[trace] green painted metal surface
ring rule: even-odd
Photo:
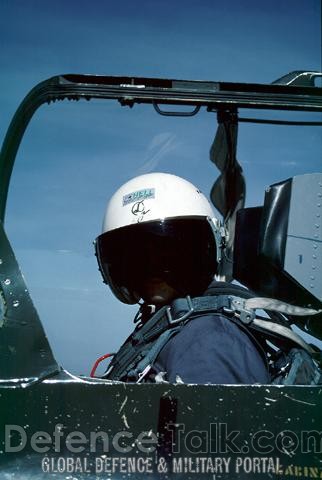
[[[29,474],[37,478],[48,478],[48,472],[66,478],[125,478],[131,473],[134,479],[141,475],[145,478],[215,478],[273,478],[322,478],[322,423],[321,402],[322,388],[316,387],[226,386],[167,385],[139,385],[107,384],[62,377],[24,388],[2,389],[0,398],[1,418],[1,440],[2,460],[1,471],[22,478]],[[43,444],[38,436],[44,438]]]
[[[1,288],[0,292],[2,305],[2,314],[0,320],[0,387],[7,383],[9,384],[23,378],[25,383],[31,383],[56,373],[60,370],[54,358],[43,328],[26,286],[25,282],[3,228],[0,223],[0,282]]]

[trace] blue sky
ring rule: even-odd
[[[66,102],[42,107],[35,116],[20,148],[10,190],[6,222],[7,230],[58,361],[75,373],[88,373],[95,358],[117,348],[131,329],[136,307],[120,304],[102,283],[93,253],[92,241],[99,234],[107,200],[118,186],[137,174],[160,170],[181,175],[194,182],[207,194],[218,173],[207,157],[216,127],[216,117],[204,111],[192,119],[172,119],[160,117],[148,106],[137,106],[130,110],[112,102]],[[60,73],[83,73],[268,83],[293,70],[321,70],[321,29],[320,2],[316,0],[227,1],[207,0],[150,0],[114,2],[106,0],[78,1],[2,0],[0,7],[1,110],[0,119],[0,137],[3,138],[10,119],[25,94],[38,82]],[[320,128],[274,127],[240,125],[238,157],[244,169],[247,181],[247,205],[262,204],[265,186],[297,174],[321,170],[322,133]]]

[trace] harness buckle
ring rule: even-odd
[[[173,302],[171,306],[169,306],[166,310],[167,319],[169,324],[171,325],[175,325],[185,320],[186,319],[193,313],[194,309],[191,298],[188,294],[185,299],[178,299]],[[177,318],[171,314],[171,308],[174,308],[174,314],[176,310],[180,312],[178,313],[184,312],[186,312]],[[187,305],[182,305],[183,301],[185,301]],[[187,308],[184,307],[188,307],[188,312],[187,309]]]
[[[235,311],[236,316],[245,324],[249,324],[255,319],[256,315],[255,311],[253,309],[249,309],[245,308],[245,300],[241,298],[232,298],[231,302],[231,306]]]
[[[144,368],[144,369],[138,376],[138,378],[136,382],[137,384],[140,383],[149,372],[151,370],[152,366],[150,364],[148,365]]]

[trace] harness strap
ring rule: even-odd
[[[162,333],[157,340],[152,346],[146,355],[142,359],[135,368],[128,373],[128,377],[136,379],[138,384],[150,370],[152,366],[163,347],[170,339],[173,336],[181,329],[181,327],[177,327],[170,330],[168,330]]]
[[[123,345],[112,361],[110,367],[106,373],[105,378],[113,379],[130,378],[136,381],[141,381],[143,372],[147,373],[153,364],[164,345],[189,321],[203,313],[223,313],[230,317],[232,321],[241,327],[261,333],[268,337],[289,340],[302,348],[309,353],[313,353],[312,348],[298,335],[288,327],[270,321],[256,318],[256,308],[264,308],[262,299],[246,299],[232,295],[224,295],[212,296],[205,296],[192,298],[188,297],[174,300],[171,305],[162,307],[144,324],[139,326]],[[276,302],[272,299],[265,300]],[[249,300],[254,300],[253,304]]]
[[[292,341],[298,345],[310,354],[314,353],[314,351],[301,337],[288,327],[285,327],[276,323],[268,321],[255,318],[250,327],[254,329],[259,331],[263,331],[271,333],[276,334],[280,337],[282,337]]]
[[[164,331],[166,316],[166,312],[169,307],[168,306],[164,306],[157,311],[146,323],[141,326],[135,331],[131,337],[132,343],[140,343],[143,341],[147,341],[159,335]]]
[[[245,304],[246,308],[263,309],[282,313],[287,315],[300,316],[310,316],[320,314],[322,310],[318,310],[291,305],[287,303],[274,299],[262,297],[256,297],[245,300]]]
[[[265,298],[254,298],[246,300],[242,298],[234,296],[219,296],[217,297],[207,296],[192,298],[193,314],[218,311],[223,311],[227,314],[235,315],[242,323],[246,324],[248,328],[270,335],[285,338],[292,341],[308,352],[312,354],[314,351],[303,339],[290,328],[270,321],[256,318],[256,309],[273,309],[285,313],[287,311],[293,315],[310,315],[318,313],[318,311],[294,306],[273,299]],[[179,299],[172,303],[174,310],[180,306],[182,313],[185,299]]]

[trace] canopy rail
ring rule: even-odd
[[[110,99],[119,101],[123,106],[131,106],[142,103],[156,105],[166,104],[171,105],[188,105],[194,108],[193,113],[203,106],[212,111],[247,108],[252,109],[266,109],[315,112],[322,112],[322,88],[314,86],[314,79],[322,75],[318,72],[293,72],[271,84],[255,84],[223,82],[178,80],[135,77],[120,77],[70,74],[55,76],[36,85],[24,99],[17,110],[8,129],[0,154],[0,221],[4,222],[5,210],[10,179],[17,152],[24,133],[35,111],[43,104],[66,99],[71,100]]]

